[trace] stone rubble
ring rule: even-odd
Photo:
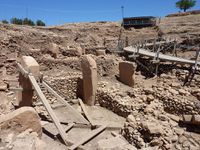
[[[124,86],[116,84],[112,86],[109,86],[109,82],[99,82],[99,88],[97,94],[97,98],[100,105],[109,109],[121,116],[127,117],[127,121],[120,133],[133,145],[140,149],[144,149],[146,148],[153,147],[153,149],[188,149],[186,148],[195,149],[199,149],[200,147],[198,140],[196,140],[200,138],[200,135],[196,134],[195,132],[199,132],[198,128],[200,115],[199,109],[200,103],[194,95],[193,89],[186,87],[181,86],[178,81],[171,82],[176,79],[172,76],[170,77],[167,75],[163,75],[157,79],[157,83],[149,87],[144,87],[138,84],[137,87],[131,89],[127,88],[126,89],[122,89]],[[194,132],[187,131],[187,129],[190,125],[194,125]],[[184,127],[178,126],[183,123]],[[196,138],[192,138],[195,134]]]
[[[0,79],[0,91],[6,91],[8,88],[8,86],[5,82]]]
[[[1,131],[0,139],[1,139],[0,149],[2,150],[6,149],[13,150],[45,150],[46,148],[46,143],[40,139],[37,133],[32,131],[31,129],[27,129],[19,134],[13,133],[15,132],[5,131]],[[2,136],[3,135],[5,136]]]

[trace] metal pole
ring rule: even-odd
[[[122,14],[122,20],[124,17],[124,6],[121,6]]]
[[[124,6],[121,6],[122,16],[122,26],[124,26],[124,20],[123,22],[124,16]]]

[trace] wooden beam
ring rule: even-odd
[[[106,125],[99,127],[99,128],[94,130],[89,134],[86,136],[81,140],[76,143],[70,147],[68,148],[71,150],[73,150],[77,148],[81,145],[84,144],[93,138],[100,133],[105,130],[107,126]]]
[[[76,110],[63,98],[54,91],[47,83],[43,81],[42,83],[45,88],[50,92],[63,104],[69,109],[71,109],[73,112],[75,114],[81,118],[81,120],[83,120],[86,124],[90,124],[89,123],[82,115],[77,112],[77,110]]]
[[[113,131],[111,131],[111,135],[113,135],[115,137],[119,137],[121,135]]]
[[[96,124],[95,124],[87,111],[87,110],[84,103],[83,103],[81,99],[79,99],[79,102],[82,109],[85,115],[85,116],[88,120],[92,126],[96,126]]]
[[[65,131],[62,127],[59,120],[58,119],[52,109],[45,96],[41,90],[33,75],[29,74],[28,77],[32,84],[32,85],[41,101],[42,101],[43,104],[50,116],[55,125],[59,132],[63,140],[66,145],[70,145],[73,144],[71,141],[67,140],[67,137]]]
[[[21,72],[24,77],[28,78],[28,76],[29,72],[24,69],[21,65],[22,64],[16,63],[18,67],[20,72]]]

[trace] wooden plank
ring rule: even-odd
[[[42,92],[39,86],[34,77],[35,76],[29,75],[28,76],[28,77],[30,80],[36,92],[43,104],[49,114],[51,118],[58,130],[63,140],[66,145],[71,145],[72,143],[71,141],[67,140],[67,137],[64,130],[61,125],[58,119],[54,113],[44,94]]]
[[[121,135],[113,131],[111,131],[111,135],[115,136],[113,137],[117,137],[121,136]]]
[[[67,107],[67,109],[71,110],[71,111],[75,116],[74,117],[79,119],[76,120],[80,120],[78,121],[86,124],[90,124],[89,123],[81,114],[77,112],[78,111],[74,109],[66,100],[56,93],[57,92],[53,90],[47,83],[43,81],[42,83],[44,87],[56,97],[61,103]]]
[[[101,132],[105,130],[107,126],[108,125],[106,125],[99,127],[99,128],[94,130],[89,134],[86,136],[81,140],[76,143],[70,147],[68,148],[71,150],[73,150],[77,148],[81,145],[84,144],[93,138]]]
[[[82,100],[79,99],[79,102],[82,109],[85,115],[85,116],[93,127],[94,126],[97,124],[95,124],[87,111],[87,110],[84,103],[83,104]]]

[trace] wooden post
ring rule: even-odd
[[[177,42],[176,39],[174,43],[173,56],[176,56],[177,58],[177,51],[176,50],[177,46]]]
[[[87,110],[84,103],[83,104],[82,100],[79,100],[80,105],[85,115],[85,116],[88,120],[92,126],[96,126],[96,124],[95,124],[87,111]]]
[[[128,37],[126,35],[125,46],[126,47],[128,47],[129,43],[128,42]]]

